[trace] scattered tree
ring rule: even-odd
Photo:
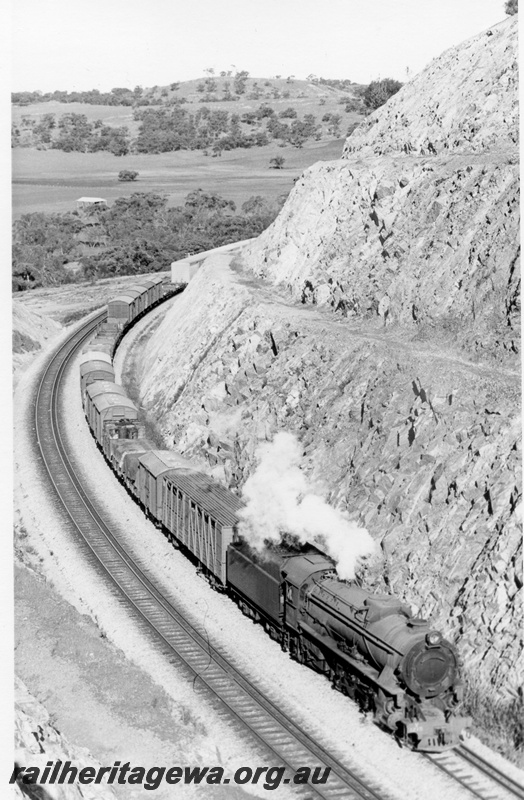
[[[289,107],[279,112],[278,116],[280,117],[278,118],[283,118],[296,119],[298,115],[297,116],[297,111],[293,107]]]
[[[505,7],[505,13],[508,15],[514,15],[518,13],[518,0],[507,0]]]
[[[135,181],[139,174],[137,171],[131,170],[121,170],[118,174],[118,180],[124,182],[128,182]]]
[[[281,156],[277,156],[270,159],[270,168],[277,169],[282,169],[285,162],[285,158]]]
[[[247,81],[249,75],[248,71],[243,70],[236,73],[234,79],[234,89],[235,93],[240,95],[245,93]]]
[[[213,93],[217,88],[217,83],[215,79],[210,76],[205,79],[204,83],[205,91],[208,93]]]

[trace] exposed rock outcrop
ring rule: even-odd
[[[329,306],[347,316],[388,325],[397,324],[425,335],[437,329],[470,352],[501,358],[516,351],[520,333],[519,216],[517,49],[517,22],[513,18],[440,56],[348,137],[341,161],[313,165],[300,179],[276,222],[250,247],[249,267],[265,278],[288,287],[297,301]]]
[[[208,261],[151,339],[142,358],[142,403],[161,424],[169,443],[188,456],[199,458],[230,486],[240,488],[253,467],[256,444],[283,429],[295,431],[304,447],[303,467],[314,481],[323,483],[330,502],[346,511],[379,542],[381,555],[370,565],[365,581],[378,588],[387,587],[433,618],[458,642],[471,683],[492,687],[499,698],[512,698],[520,682],[522,647],[519,624],[522,598],[521,531],[518,219],[518,173],[515,131],[515,18],[444,54],[349,138],[342,160],[311,167],[297,183],[277,220],[250,248],[241,269],[231,271],[222,257]],[[464,98],[477,109],[464,110]]]
[[[345,145],[344,157],[349,158],[356,152],[364,156],[400,153],[427,155],[454,153],[480,153],[518,147],[518,73],[517,50],[518,23],[515,16],[498,24],[442,54],[435,59],[381,109],[359,125]]]
[[[518,206],[518,167],[512,155],[492,161],[484,156],[433,158],[373,158],[314,165],[304,174],[276,222],[252,247],[248,263],[258,275],[289,287],[295,300],[330,307],[351,319],[362,320],[381,326],[399,325],[421,335],[434,335],[435,328],[468,351],[501,359],[501,351],[515,354],[519,335]]]
[[[518,625],[520,577],[519,474],[520,462],[519,375],[458,360],[453,352],[346,326],[315,309],[265,302],[262,289],[234,286],[235,275],[217,258],[202,269],[144,351],[142,390],[150,415],[163,421],[168,442],[189,457],[203,459],[213,473],[231,487],[240,487],[253,469],[256,446],[284,428],[297,434],[304,449],[303,465],[313,482],[325,486],[330,503],[347,510],[355,521],[366,527],[380,544],[381,557],[376,559],[365,580],[380,589],[391,588],[458,638],[468,663],[495,678],[498,686],[517,684]]]

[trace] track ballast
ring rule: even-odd
[[[220,713],[227,715],[235,728],[249,731],[254,745],[262,745],[266,755],[287,768],[286,775],[292,775],[300,767],[307,765],[331,768],[327,784],[320,786],[292,786],[302,794],[312,798],[370,800],[385,800],[388,795],[353,766],[346,766],[340,758],[331,754],[304,729],[298,725],[257,688],[244,677],[229,659],[209,642],[205,631],[199,630],[185,617],[183,612],[165,599],[142,569],[125,550],[104,520],[104,514],[84,490],[75,472],[62,429],[60,417],[60,393],[67,370],[78,351],[104,317],[104,313],[92,317],[55,351],[41,375],[37,390],[35,408],[35,428],[38,450],[50,483],[69,519],[77,541],[85,551],[88,561],[108,579],[122,601],[126,602],[145,633],[178,669],[183,668],[194,676],[195,687],[203,692]]]

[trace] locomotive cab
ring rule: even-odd
[[[296,633],[300,633],[301,612],[306,594],[307,587],[312,578],[317,578],[327,575],[336,576],[336,571],[334,561],[311,545],[311,551],[287,558],[281,572],[283,584],[282,588],[285,608],[284,616],[287,627],[293,629]]]

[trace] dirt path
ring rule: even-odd
[[[306,304],[299,305],[290,299],[286,291],[242,271],[240,258],[236,257],[231,265],[230,273],[232,280],[250,291],[254,302],[270,306],[272,316],[277,315],[287,322],[296,322],[302,328],[320,328],[322,333],[333,336],[340,344],[357,339],[377,343],[388,352],[411,358],[416,357],[428,363],[437,361],[450,368],[461,370],[488,380],[505,380],[520,392],[521,371],[517,355],[515,358],[515,367],[503,367],[469,359],[453,348],[451,342],[443,339],[436,334],[432,341],[427,340],[422,344],[416,340],[418,335],[396,326],[371,321],[367,327],[335,315],[331,309]]]

